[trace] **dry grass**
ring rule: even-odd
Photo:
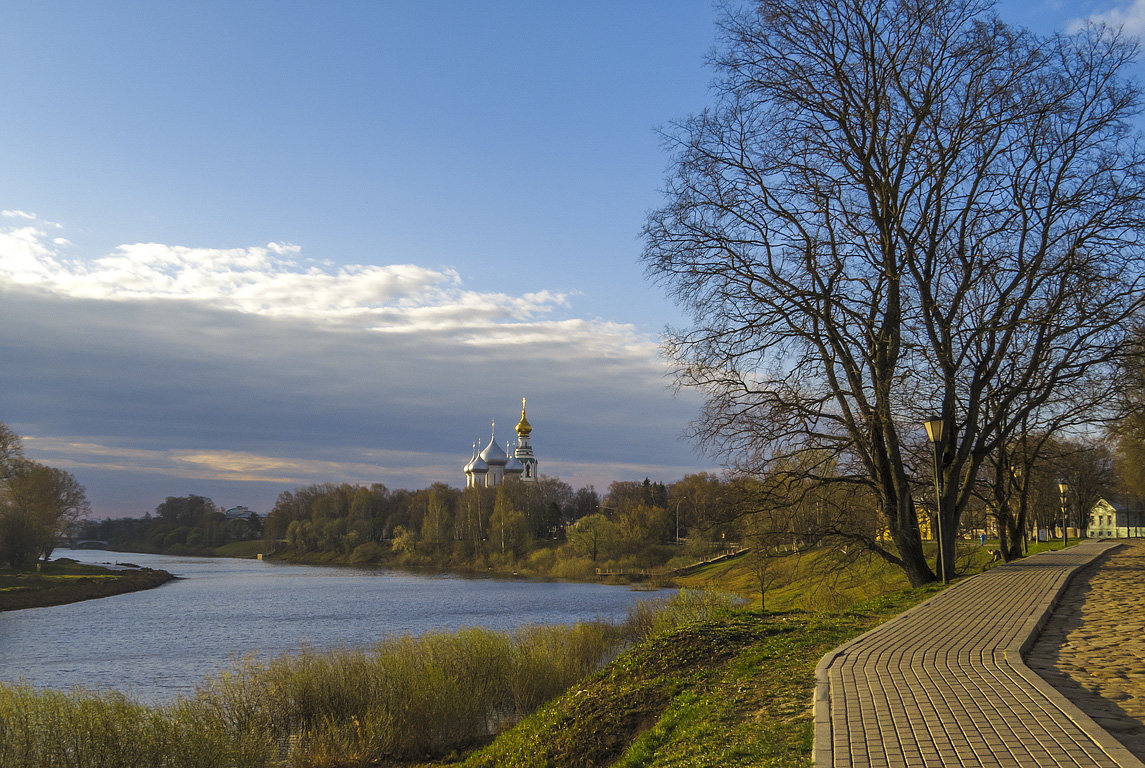
[[[0,685],[0,766],[7,768],[187,768],[285,766],[308,768],[379,765],[441,757],[486,742],[603,665],[631,643],[681,625],[719,615],[729,609],[729,600],[714,593],[687,593],[635,609],[622,627],[596,621],[569,626],[530,626],[511,634],[479,629],[388,639],[367,650],[304,651],[270,660],[247,659],[205,682],[194,695],[165,706],[145,706],[117,692],[78,689],[68,692],[34,689],[25,685]]]

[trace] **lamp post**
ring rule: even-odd
[[[937,563],[943,584],[947,584],[947,578],[944,559],[943,532],[942,527],[942,477],[940,471],[940,454],[942,445],[944,429],[944,420],[940,418],[925,421],[924,425],[928,438],[932,445],[933,465],[936,495],[936,508],[938,543]]]
[[[1022,487],[1022,469],[1019,465],[1010,465],[1011,489],[1017,486],[1019,494],[1019,512],[1022,512],[1022,501],[1024,494]],[[1022,529],[1020,532],[1021,540],[1022,554],[1028,554],[1029,536],[1029,520],[1024,518],[1022,521]]]
[[[1069,519],[1067,501],[1067,494],[1069,487],[1068,483],[1063,478],[1058,484],[1060,493],[1063,528],[1064,547],[1068,547],[1068,525]]]

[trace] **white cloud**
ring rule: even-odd
[[[530,321],[568,303],[566,294],[550,290],[532,291],[517,297],[495,292],[481,293],[463,289],[460,276],[451,269],[431,269],[411,264],[334,266],[303,258],[299,246],[273,242],[263,246],[227,249],[195,248],[154,243],[120,244],[110,253],[91,260],[66,258],[60,250],[72,245],[66,238],[49,236],[45,224],[30,214],[13,212],[21,223],[0,228],[0,286],[33,289],[62,297],[116,301],[168,300],[194,302],[210,307],[272,317],[301,318],[328,325],[349,325],[381,332],[401,332],[457,329],[480,333],[499,324]]]
[[[1086,21],[1111,27],[1123,29],[1125,33],[1135,36],[1141,36],[1145,29],[1145,0],[1133,0],[1132,4],[1116,6],[1104,12],[1090,15]],[[1068,27],[1071,32],[1079,30],[1086,22],[1081,20],[1074,20]]]
[[[544,358],[590,353],[606,357],[636,355],[650,360],[657,355],[656,340],[637,333],[632,325],[576,318],[552,319],[553,310],[569,305],[569,294],[545,288],[517,295],[466,290],[458,273],[450,269],[431,269],[411,264],[335,266],[304,258],[298,245],[271,242],[265,246],[228,249],[194,248],[153,243],[122,244],[106,255],[90,260],[67,258],[62,251],[72,243],[46,233],[46,224],[28,214],[19,215],[19,224],[0,226],[0,288],[28,290],[61,298],[127,303],[160,300],[272,318],[303,320],[321,326],[409,336],[424,334],[449,337],[451,343],[481,349],[530,347],[534,356]]]

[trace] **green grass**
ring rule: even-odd
[[[902,591],[837,613],[738,611],[657,632],[598,673],[581,682],[485,748],[448,765],[458,768],[584,768],[605,765],[639,768],[678,766],[810,766],[813,729],[811,706],[815,664],[828,651],[853,636],[909,607],[935,590]]]
[[[849,555],[830,549],[810,549],[799,553],[770,558],[769,563],[773,580],[766,594],[766,608],[773,610],[837,611],[869,597],[908,588],[909,584],[901,569],[869,553],[853,553]],[[680,586],[692,589],[722,589],[736,594],[757,605],[760,598],[758,578],[753,569],[751,554],[736,559],[704,567],[686,576],[676,577],[673,581]],[[956,569],[960,577],[976,574],[991,567],[991,554],[998,546],[998,540],[988,540],[982,545],[975,541],[959,541]],[[1064,548],[1061,540],[1030,544],[1029,555]],[[932,565],[936,554],[933,544],[924,544]],[[1070,547],[1080,543],[1071,538]]]
[[[236,541],[220,546],[214,549],[214,555],[220,557],[255,558],[258,554],[266,552],[267,546],[265,542],[260,539],[256,540]]]
[[[848,557],[829,549],[813,549],[801,553],[770,558],[769,565],[772,581],[766,594],[765,604],[768,609],[777,610],[797,609],[815,611],[841,610],[859,600],[907,588],[908,583],[901,570],[870,554],[865,553]],[[731,591],[758,606],[760,595],[758,579],[750,555],[704,567],[691,574],[673,580],[687,589],[714,588]]]

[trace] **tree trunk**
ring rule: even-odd
[[[1021,511],[1016,519],[1012,518],[1007,521],[1007,527],[1008,540],[1006,544],[1002,549],[1002,556],[1005,562],[1009,562],[1023,557],[1022,548],[1022,540],[1024,536],[1024,516]]]
[[[905,573],[911,586],[916,587],[933,582],[936,578],[927,561],[923,547],[914,506],[908,499],[901,505],[906,507],[906,515],[898,515],[898,504],[894,510],[899,524],[892,529],[894,539],[901,561],[901,566]]]

